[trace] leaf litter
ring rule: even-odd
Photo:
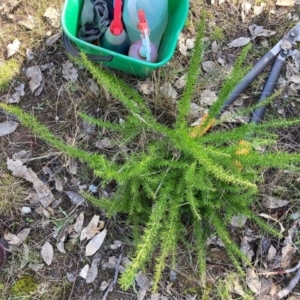
[[[80,206],[86,206],[86,201],[84,197],[76,192],[72,191],[65,191],[65,193],[68,197],[73,205]]]
[[[298,83],[293,81],[297,81],[297,77],[295,76],[295,78],[291,77],[291,82]],[[274,254],[270,253],[270,257],[269,257],[271,261],[273,256],[274,256]],[[177,89],[181,89],[182,87],[177,87],[176,83],[174,86],[176,87]],[[269,253],[271,251],[272,252],[272,250],[270,250],[271,249],[271,247],[275,248],[271,245],[271,247],[270,246]],[[187,40],[186,42],[185,45],[187,45]],[[74,231],[76,231],[73,227]],[[90,270],[92,267],[90,267]],[[252,37],[253,38],[253,36]],[[152,92],[154,92],[152,91]],[[197,108],[196,106],[195,106]],[[196,104],[197,105],[197,104]],[[279,207],[280,207],[280,206]],[[276,208],[276,207],[275,207]],[[75,225],[75,224],[74,224]],[[273,250],[274,250],[274,249]],[[275,249],[276,250],[276,249]],[[276,252],[276,251],[275,251]],[[88,271],[89,272],[89,271]],[[104,281],[103,282],[104,282]],[[108,284],[107,285],[108,285]]]
[[[14,86],[15,92],[10,97],[10,94],[7,94],[0,96],[0,102],[3,102],[8,104],[12,104],[19,103],[21,99],[25,94],[24,88],[26,84],[22,83],[15,87]]]
[[[107,233],[107,229],[104,228],[102,231],[94,236],[87,245],[85,251],[85,256],[91,256],[93,255],[99,250],[103,243]]]
[[[20,41],[17,39],[15,39],[12,43],[7,45],[7,58],[9,58],[15,54],[16,53],[17,53],[20,47]]]
[[[48,186],[38,178],[36,174],[31,168],[27,168],[23,163],[21,160],[13,160],[8,158],[7,161],[7,168],[11,171],[12,171],[13,176],[22,178],[33,184],[33,186],[37,193],[40,203],[45,207],[49,206],[54,200],[54,196]]]
[[[0,137],[3,136],[13,133],[17,128],[18,127],[18,123],[13,121],[6,121],[1,123],[0,124]]]
[[[31,79],[29,83],[30,88],[31,92],[36,96],[39,96],[43,89],[45,84],[45,80],[43,75],[39,66],[33,66],[26,69],[26,76]]]
[[[52,245],[47,241],[47,243],[46,241],[42,247],[41,251],[41,255],[44,261],[48,266],[51,265],[53,260],[54,252]]]
[[[45,12],[44,15],[44,16],[49,22],[53,27],[58,28],[60,27],[60,14],[56,9],[52,7],[48,7]]]
[[[63,78],[64,78],[69,81],[74,83],[77,80],[78,76],[78,72],[77,70],[71,62],[72,61],[67,60],[62,66],[62,72]]]
[[[6,241],[7,241],[9,245],[18,246],[19,246],[25,241],[29,234],[31,230],[30,228],[26,228],[22,230],[16,235],[8,232],[6,232],[4,233],[4,237]]]
[[[229,48],[233,48],[242,47],[246,45],[250,42],[251,38],[247,37],[240,37],[238,38],[227,44],[227,45]]]
[[[104,226],[104,224],[100,224],[100,226],[99,227],[99,222],[100,216],[95,214],[87,226],[81,231],[80,240],[81,241],[85,240],[85,239],[89,240],[95,236],[96,234],[100,232],[100,231]]]

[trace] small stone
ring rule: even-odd
[[[21,214],[23,215],[31,213],[32,211],[30,207],[22,207],[21,210]]]
[[[102,292],[106,290],[109,285],[109,283],[105,281],[102,281],[100,285],[100,291],[102,291]]]

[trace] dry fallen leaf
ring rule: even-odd
[[[11,245],[20,245],[21,243],[21,241],[19,237],[18,236],[8,232],[5,232],[4,235],[4,239]]]
[[[19,86],[15,87],[15,93],[10,96],[9,94],[2,95],[0,98],[0,102],[4,102],[8,104],[19,103],[19,102],[21,99],[21,97],[25,95],[25,91],[24,90],[25,84],[20,84]]]
[[[248,287],[249,287],[251,291],[257,294],[259,294],[261,290],[261,285],[262,285],[260,280],[258,276],[256,275],[255,271],[251,268],[247,268],[246,282]]]
[[[87,83],[89,89],[95,96],[99,96],[100,94],[100,89],[97,83],[97,82],[92,79],[89,79]]]
[[[50,46],[54,44],[57,40],[61,38],[62,34],[60,31],[59,33],[57,33],[50,37],[46,40],[46,46]]]
[[[249,13],[252,6],[253,5],[249,2],[246,2],[242,3],[242,10],[241,14],[242,20],[244,23],[246,19],[246,17]]]
[[[278,199],[274,197],[270,196],[263,200],[263,203],[264,207],[268,208],[273,209],[285,206],[289,204],[289,201],[285,200]]]
[[[100,233],[94,236],[87,245],[86,247],[85,256],[90,256],[94,254],[99,250],[103,243],[107,233],[107,229],[103,229]]]
[[[56,244],[57,250],[61,252],[62,253],[66,253],[65,249],[64,248],[64,243],[65,242],[61,241]]]
[[[142,288],[140,288],[136,296],[137,298],[137,300],[143,300],[145,297],[147,292],[148,291]]]
[[[89,270],[89,266],[87,263],[80,272],[79,275],[79,276],[85,279],[87,278],[87,275]]]
[[[34,29],[35,25],[35,21],[33,16],[29,15],[28,14],[27,18],[24,19],[18,22],[18,24],[23,26],[30,30]]]
[[[12,95],[12,99],[8,102],[11,103],[19,103],[20,99],[20,97],[25,95],[25,91],[24,90],[25,84],[21,83],[23,84],[18,85],[20,86],[15,87],[15,91],[17,91]]]
[[[276,248],[272,245],[271,245],[268,251],[267,258],[268,261],[272,261],[275,257],[277,253],[277,252]]]
[[[29,253],[30,251],[28,246],[25,243],[21,246],[23,246],[22,255],[20,266],[19,268],[22,269],[28,264],[29,260]]]
[[[179,50],[182,55],[187,56],[187,50],[194,48],[195,40],[195,38],[189,38],[185,39],[185,36],[181,33],[179,36]]]
[[[210,73],[212,73],[216,71],[217,67],[218,67],[214,61],[204,61],[202,64],[202,66],[205,72]]]
[[[30,228],[26,228],[22,230],[17,234],[17,236],[20,240],[20,243],[23,243],[28,236],[31,230]]]
[[[243,215],[235,215],[237,216],[233,216],[231,220],[231,225],[235,227],[243,227],[245,224],[247,220],[247,217]]]
[[[249,26],[249,30],[253,40],[257,37],[262,37],[262,36],[266,37],[271,36],[277,33],[275,32],[277,31],[268,30],[263,28],[263,26],[259,26],[255,24],[253,24]]]
[[[55,175],[54,179],[55,185],[55,189],[58,191],[62,192],[63,190],[63,182],[61,178],[57,175]]]
[[[282,257],[281,262],[280,264],[281,268],[286,269],[291,267],[292,259],[293,256],[296,252],[296,250],[294,246],[290,243],[289,243],[283,247],[281,251],[282,251]]]
[[[80,240],[81,241],[85,239],[89,240],[90,239],[95,236],[95,234],[99,233],[99,229],[100,230],[98,227],[99,221],[99,215],[94,215],[90,222],[89,223],[87,227],[86,227],[81,231]]]
[[[272,220],[279,224],[280,228],[281,228],[280,233],[284,232],[285,230],[285,229],[282,224],[281,222],[280,222],[275,218],[264,213],[262,213],[258,215],[264,218]]]
[[[117,240],[116,239],[112,245],[110,245],[110,248],[114,250],[120,248],[122,246],[122,242]]]
[[[263,13],[263,11],[266,5],[265,3],[261,2],[260,5],[254,5],[253,10],[253,15],[256,16],[257,16]]]
[[[201,107],[195,103],[192,102],[190,105],[190,107],[189,116],[193,119],[199,118],[201,115]]]
[[[15,54],[19,49],[20,45],[20,41],[17,39],[16,38],[13,42],[13,43],[7,45],[7,58],[8,58]]]
[[[96,140],[95,146],[99,149],[103,150],[106,149],[110,149],[114,147],[114,146],[110,138],[106,137],[105,137],[101,139],[97,141]]]
[[[145,290],[146,290],[150,289],[151,285],[151,283],[147,276],[145,275],[140,271],[137,275],[136,273],[135,280],[136,282],[139,287]]]
[[[253,250],[248,242],[248,238],[247,237],[243,237],[242,239],[241,248],[240,250],[248,257],[249,261],[251,261],[254,255],[254,251]]]
[[[84,221],[84,214],[82,211],[79,216],[77,218],[76,223],[72,225],[73,229],[76,233],[80,233],[82,229]]]
[[[244,296],[245,294],[245,293],[242,286],[241,285],[238,278],[235,278],[233,285],[232,292],[233,292],[241,296]]]
[[[92,283],[94,281],[98,274],[98,265],[100,261],[100,258],[94,258],[92,262],[91,266],[88,271],[87,274],[86,279],[86,283]]]
[[[31,79],[29,83],[30,89],[32,93],[34,93],[35,96],[38,96],[41,92],[44,86],[44,82],[43,75],[41,71],[39,66],[33,66],[26,69],[26,76]]]
[[[102,270],[106,270],[107,268],[110,269],[116,269],[118,261],[118,258],[115,256],[110,256],[108,261],[103,263],[102,262],[101,268]]]
[[[158,293],[154,293],[156,294],[151,294],[150,299],[151,300],[160,300],[160,294]]]
[[[179,79],[177,79],[175,83],[175,87],[178,89],[180,89],[184,87],[186,83],[186,75],[188,74],[186,74],[182,75]]]
[[[160,92],[167,98],[169,98],[174,100],[176,99],[178,94],[176,90],[172,87],[171,83],[170,83],[167,82],[163,84],[160,88]]]
[[[68,164],[68,168],[71,174],[76,175],[76,173],[77,175],[78,165],[75,159],[71,158],[70,160],[69,158]]]
[[[109,285],[109,283],[105,281],[102,281],[100,285],[100,289],[99,287],[100,291],[102,291],[102,292],[106,290]]]
[[[181,40],[179,43],[179,50],[182,55],[186,56],[187,54],[187,47]]]
[[[200,98],[201,104],[206,105],[212,105],[217,98],[216,93],[212,91],[207,89],[205,90],[201,93]]]
[[[213,41],[212,44],[212,52],[217,53],[219,49],[218,44],[216,41]]]
[[[77,80],[78,76],[78,74],[77,70],[69,60],[63,64],[62,71],[63,78],[64,78],[69,81],[74,82]]]
[[[69,198],[72,204],[76,205],[77,206],[83,205],[84,206],[86,205],[86,201],[85,198],[81,195],[75,192],[71,191],[66,191],[65,193]]]
[[[195,38],[188,38],[186,41],[186,45],[187,49],[193,49],[194,47],[195,42]]]
[[[18,126],[18,123],[17,123],[13,121],[7,121],[0,123],[0,137],[3,136],[7,135],[14,132]]]
[[[26,57],[28,61],[35,59],[34,58],[34,54],[32,50],[27,48],[26,51]]]
[[[251,39],[247,37],[242,37],[238,38],[234,40],[228,44],[226,45],[231,48],[240,47],[247,45],[250,41]]]
[[[52,245],[48,242],[46,242],[42,247],[41,251],[41,255],[44,261],[48,266],[51,265],[52,261],[53,261],[53,257],[54,253]]]
[[[249,119],[249,116],[245,115],[238,115],[238,112],[234,109],[230,110],[225,111],[222,115],[220,119],[225,122],[234,123],[241,123],[243,124],[248,123]]]
[[[20,177],[32,183],[34,188],[36,191],[38,195],[41,204],[45,207],[46,207],[52,203],[54,199],[54,197],[48,186],[40,180],[37,176],[31,169],[24,166],[21,160],[13,160],[8,158],[7,161],[7,168],[11,171],[12,171],[13,176]]]
[[[277,0],[276,3],[276,5],[281,6],[294,6],[297,1],[298,0]]]
[[[45,12],[44,15],[49,21],[50,24],[54,27],[59,28],[60,26],[60,15],[58,11],[54,8],[50,7],[48,7]]]
[[[146,95],[151,95],[149,94],[153,93],[154,89],[154,85],[153,81],[149,80],[147,80],[143,82],[139,82],[137,86],[138,90],[141,92]]]

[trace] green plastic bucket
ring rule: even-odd
[[[79,27],[81,11],[83,4],[83,0],[65,0],[62,16],[62,26],[64,34],[64,44],[67,51],[76,56],[77,50],[73,45],[75,44],[77,48],[87,54],[89,58],[111,68],[116,69],[140,77],[146,77],[150,75],[153,70],[166,64],[173,56],[177,43],[179,35],[185,23],[188,14],[189,0],[169,0],[168,7],[168,23],[161,41],[158,53],[158,58],[156,63],[152,63],[135,59],[86,42],[78,38],[77,34]]]

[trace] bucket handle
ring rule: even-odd
[[[72,55],[77,57],[79,56],[79,52],[73,45],[71,41],[63,31],[63,36],[62,34],[63,39],[63,43],[64,47],[68,53]],[[86,54],[86,55],[90,60],[95,61],[112,61],[113,57],[112,55],[105,56],[99,55]]]

